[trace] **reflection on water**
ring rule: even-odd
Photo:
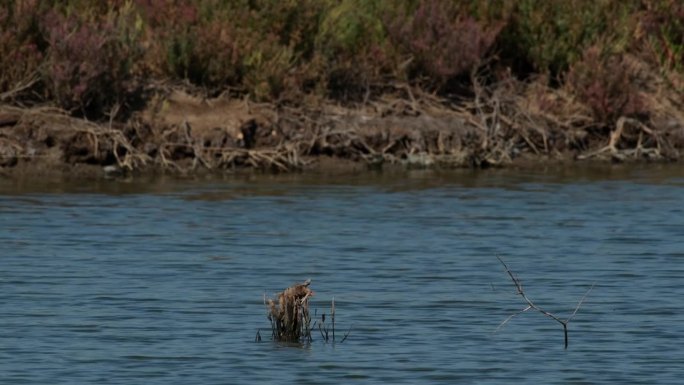
[[[501,170],[440,172],[420,171],[323,176],[313,175],[246,176],[184,181],[169,179],[78,182],[0,180],[0,384],[109,383],[119,384],[340,383],[678,383],[684,371],[682,300],[684,293],[684,172],[676,165],[632,168],[553,169],[543,172]],[[316,292],[312,306],[323,313],[335,295],[339,329],[353,329],[345,343],[295,346],[253,341],[257,328],[265,338],[269,327],[261,297],[309,277]],[[566,318],[592,282],[597,284],[570,325],[570,347],[564,351],[562,327],[539,314],[527,313],[515,317],[497,333],[492,333],[505,318],[524,306],[495,256],[500,254],[521,279],[527,293],[539,306]]]

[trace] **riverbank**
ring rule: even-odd
[[[531,104],[529,96],[511,86],[500,86],[481,96],[456,104],[409,88],[362,105],[346,107],[326,101],[298,107],[252,102],[247,98],[202,98],[174,88],[160,90],[143,109],[125,121],[93,122],[72,116],[56,108],[23,108],[0,106],[0,173],[7,175],[20,173],[47,174],[115,175],[142,173],[169,173],[181,175],[196,173],[218,173],[249,169],[276,172],[307,170],[345,170],[394,167],[419,168],[501,167],[553,163],[600,162],[665,162],[678,161],[684,148],[684,125],[672,115],[663,115],[658,126],[622,116],[611,129],[597,132],[580,105],[565,104],[575,108],[564,116]],[[562,96],[548,88],[549,95]],[[519,82],[518,87],[532,87]]]
[[[41,2],[13,0],[0,11],[0,173],[70,173],[100,175],[167,173],[180,175],[258,170],[272,172],[342,168],[475,168],[570,162],[668,162],[680,160],[684,146],[684,6],[671,0],[607,1],[597,5],[588,0],[544,3],[502,0],[498,2],[421,0],[416,2],[310,1],[280,3],[263,0],[253,2],[179,1],[173,6],[149,0]]]

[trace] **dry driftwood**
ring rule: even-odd
[[[635,159],[644,158],[657,160],[662,159],[676,159],[675,152],[670,144],[664,140],[662,134],[658,131],[637,120],[625,117],[621,117],[616,121],[615,130],[611,131],[609,142],[607,145],[595,151],[578,156],[579,160],[594,158],[604,158],[609,157],[614,160],[619,161],[624,161],[630,159]],[[626,148],[620,148],[620,142],[624,142]]]

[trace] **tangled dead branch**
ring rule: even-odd
[[[40,78],[37,73],[32,73],[22,81],[17,84],[11,89],[7,91],[0,93],[0,102],[5,102],[14,98],[23,92],[29,89],[39,82]]]
[[[311,333],[314,329],[318,320],[312,321],[309,308],[309,300],[314,294],[310,287],[311,280],[307,278],[305,282],[296,284],[279,293],[276,300],[264,298],[264,303],[268,309],[268,318],[271,324],[272,337],[273,341],[310,343],[313,339]],[[324,342],[336,343],[335,324],[335,301],[333,296],[329,317],[322,313],[318,325],[318,329]],[[350,327],[339,343],[345,342],[351,331]],[[254,341],[261,342],[261,336],[258,330]],[[332,321],[327,324],[326,319]]]
[[[360,162],[374,168],[387,164],[397,164],[412,168],[445,168],[502,166],[530,156],[559,158],[626,160],[632,159],[675,160],[684,146],[684,115],[677,112],[682,103],[672,96],[656,108],[650,121],[620,117],[608,138],[603,127],[596,124],[587,108],[563,89],[551,89],[545,79],[525,82],[509,77],[494,83],[481,80],[474,74],[471,98],[447,99],[404,84],[393,85],[394,91],[366,100],[363,105],[347,106],[323,102],[303,106],[256,104],[233,98],[204,99],[175,90],[150,101],[147,108],[128,117],[125,122],[115,121],[116,107],[111,111],[109,122],[96,123],[70,116],[64,111],[52,108],[21,108],[0,106],[0,162],[7,168],[24,161],[38,160],[52,156],[46,163],[70,165],[81,163],[134,171],[152,168],[184,174],[205,170],[213,171],[246,168],[283,172],[304,169],[318,157],[324,156]]]
[[[634,119],[623,117],[618,119],[615,125],[615,129],[611,132],[608,144],[598,150],[577,157],[579,159],[602,158],[609,157],[617,161],[622,161],[642,158],[653,159],[676,158],[675,151],[662,137],[656,130],[649,127],[643,123]]]
[[[156,165],[162,169],[185,174],[200,167],[208,170],[244,167],[282,172],[300,169],[308,162],[301,157],[299,147],[292,143],[283,143],[263,148],[247,148],[243,146],[220,143],[215,144],[192,133],[189,123],[163,128],[162,132],[138,120],[132,119],[126,125],[100,124],[72,117],[62,110],[51,108],[34,108],[30,109],[2,106],[0,110],[0,138],[2,143],[0,153],[3,167],[11,167],[19,160],[33,161],[50,156],[59,158],[45,160],[51,163],[85,163],[105,166],[113,164],[120,170],[137,171]]]
[[[130,170],[139,169],[149,164],[151,158],[134,147],[129,139],[124,134],[122,130],[71,117],[61,110],[52,108],[37,108],[25,109],[7,106],[3,106],[0,110],[0,115],[14,116],[8,124],[9,128],[5,129],[0,136],[12,141],[21,159],[29,159],[44,156],[41,152],[45,152],[53,147],[58,147],[62,152],[62,161],[70,162],[82,159],[88,162],[100,162],[105,163],[110,156],[120,168]]]
[[[269,310],[268,317],[271,323],[272,334],[272,338],[277,341],[290,342],[311,342],[311,318],[309,312],[309,298],[313,296],[314,292],[310,288],[311,280],[309,279],[302,283],[293,285],[277,295],[277,302],[272,299],[265,300]]]
[[[568,323],[574,318],[583,302],[594,287],[593,284],[580,300],[572,313],[568,318],[564,320],[551,313],[547,312],[536,305],[529,299],[523,289],[522,283],[518,277],[512,272],[501,258],[497,256],[497,258],[504,267],[507,273],[515,285],[517,292],[524,300],[527,306],[521,310],[507,317],[497,328],[495,332],[501,328],[514,317],[529,310],[535,310],[561,324],[564,332],[564,346],[566,350],[568,346]]]

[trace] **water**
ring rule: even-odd
[[[244,177],[199,181],[114,181],[60,183],[0,180],[0,384],[296,384],[507,383],[582,384],[609,383],[676,384],[684,373],[684,171],[678,166],[584,171],[551,170],[547,172],[497,171],[438,173],[417,171],[395,174],[363,174],[327,178],[315,175]],[[335,296],[338,344],[324,343],[318,334],[309,346],[272,343],[262,298],[309,277],[316,293],[311,306],[321,315]],[[596,284],[569,326],[569,349],[564,350],[562,326],[538,313],[524,312],[493,333],[502,321],[525,306],[496,256],[501,256],[522,281],[527,295],[539,306],[565,319],[590,286]],[[339,344],[340,336],[351,330],[347,341]],[[258,328],[265,341],[254,342]]]

